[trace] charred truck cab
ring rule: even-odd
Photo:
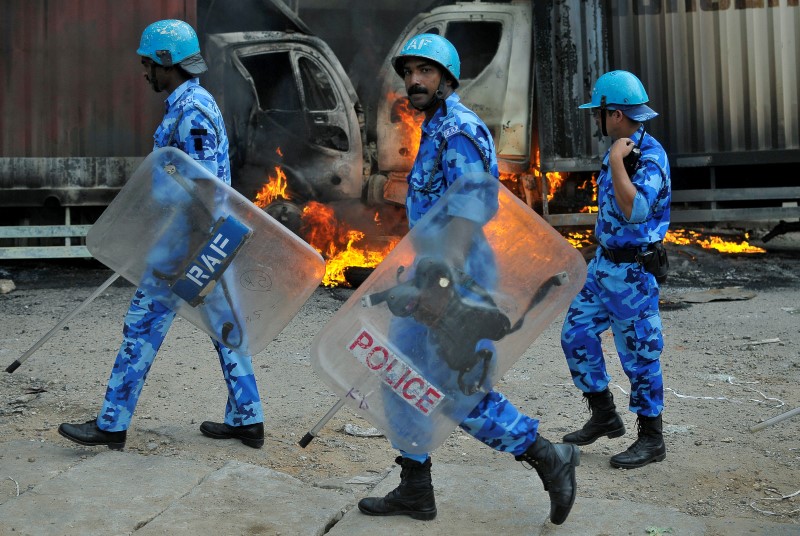
[[[600,12],[601,0],[590,0],[575,6],[581,29],[580,34],[573,33],[567,43],[559,32],[558,9],[552,4],[535,12],[534,2],[516,1],[502,3],[466,2],[441,7],[419,15],[406,28],[393,45],[389,57],[394,56],[409,38],[420,33],[440,34],[450,40],[459,52],[462,72],[458,92],[463,102],[483,119],[492,133],[496,147],[501,176],[517,177],[541,168],[543,162],[550,167],[574,171],[592,171],[598,168],[599,141],[591,136],[588,118],[574,104],[584,94],[585,80],[592,80],[604,72],[607,64],[601,29],[602,20],[591,15]],[[386,178],[385,199],[391,202],[403,202],[405,198],[405,177],[412,165],[416,151],[416,139],[409,135],[403,81],[389,68],[382,76],[383,94],[387,97],[379,106],[377,127],[379,168]]]
[[[329,47],[317,37],[297,33],[271,32],[210,34],[206,41],[209,70],[206,85],[217,98],[225,118],[231,145],[231,155],[234,187],[249,199],[253,199],[277,166],[286,174],[288,195],[266,207],[267,212],[292,228],[298,224],[301,205],[311,200],[327,203],[345,200],[360,199],[363,180],[362,114],[358,108],[358,98],[341,65]]]
[[[307,201],[360,203],[364,181],[363,120],[355,92],[341,64],[326,43],[315,36],[282,0],[238,0],[229,3],[212,0],[135,0],[125,3],[101,0],[85,5],[78,3],[32,3],[25,0],[7,0],[3,19],[6,38],[0,45],[6,79],[19,81],[5,85],[0,111],[0,259],[90,257],[84,243],[89,228],[152,149],[152,133],[160,119],[159,99],[143,81],[135,51],[143,27],[157,19],[182,19],[195,26],[209,71],[200,77],[201,84],[214,94],[227,124],[234,187],[251,200],[278,166],[285,175],[290,199],[277,200],[267,211],[291,227],[296,227],[301,206]]]
[[[623,69],[638,73],[660,115],[648,128],[664,144],[671,161],[673,185],[672,221],[704,224],[770,222],[800,218],[800,184],[788,180],[800,160],[800,128],[797,117],[800,13],[797,0],[734,3],[652,2],[640,0],[513,0],[448,3],[416,17],[395,41],[384,66],[415,33],[437,33],[455,44],[462,61],[462,79],[458,91],[463,101],[484,120],[494,136],[501,176],[554,226],[593,226],[595,215],[584,208],[594,203],[592,179],[611,140],[602,137],[587,113],[577,108],[590,94],[592,81],[608,70]],[[385,100],[379,104],[377,123],[378,169],[368,188],[372,201],[404,202],[405,176],[414,160],[416,138],[410,136],[402,81],[388,67],[381,77]],[[560,191],[556,190],[548,175],[559,173]],[[751,177],[761,177],[756,188]]]

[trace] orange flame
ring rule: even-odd
[[[256,195],[254,202],[259,208],[264,208],[276,199],[290,199],[286,192],[288,184],[286,175],[280,167],[276,165],[275,170],[275,175],[268,175],[268,181]]]
[[[558,172],[546,172],[545,176],[548,182],[548,201],[552,200],[554,196],[556,191],[561,187],[567,177]],[[541,175],[541,172],[538,173]]]
[[[678,229],[668,231],[663,242],[679,245],[698,245],[706,249],[714,249],[723,253],[742,254],[750,254],[767,253],[764,249],[749,244],[746,240],[737,242],[724,239],[716,235],[704,235],[699,232],[686,229]],[[571,232],[564,234],[565,239],[571,243],[577,250],[594,244],[591,231],[584,232]],[[750,238],[745,233],[745,239]]]
[[[338,286],[348,284],[343,272],[348,266],[367,267],[376,267],[401,238],[395,238],[377,248],[358,244],[366,237],[364,232],[349,228],[337,219],[332,208],[318,202],[311,201],[304,208],[301,215],[302,227],[299,234],[326,259],[326,274],[322,283],[327,286]],[[254,204],[263,209],[278,198],[288,200],[292,197],[287,193],[288,183],[285,172],[277,165],[274,174],[268,175],[268,180],[256,195]],[[375,212],[374,221],[380,223],[379,213]]]
[[[420,126],[424,117],[422,112],[412,107],[407,97],[403,96],[396,92],[390,91],[386,98],[392,105],[391,111],[392,123],[398,124],[401,131],[399,136],[405,143],[407,149],[414,151],[418,150],[421,134]]]
[[[597,187],[596,182],[594,176],[592,178],[585,180],[583,184],[578,187],[579,190],[586,190],[591,188],[592,192],[592,203],[582,208],[581,208],[580,212],[585,213],[598,213],[597,198]]]
[[[580,249],[592,245],[593,243],[592,233],[588,231],[584,232],[569,232],[564,235],[564,237],[571,245],[577,249]]]
[[[350,228],[336,219],[332,208],[317,202],[312,201],[308,203],[304,209],[301,217],[303,224],[301,231],[307,242],[326,258],[326,273],[322,282],[324,286],[342,286],[347,284],[344,272],[347,267],[375,267],[380,263],[399,241],[399,237],[391,238],[389,242],[381,247],[370,247],[365,244],[360,244],[366,236],[364,232]]]
[[[707,249],[714,249],[723,253],[755,254],[760,253],[766,253],[765,249],[755,246],[751,246],[746,239],[749,239],[748,233],[744,235],[745,240],[738,242],[726,240],[719,236],[713,235],[709,235],[705,237],[700,233],[691,230],[679,229],[680,230],[668,231],[664,241],[670,243],[681,245],[695,244]]]

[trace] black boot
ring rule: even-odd
[[[565,521],[575,501],[577,487],[576,482],[575,469],[579,464],[580,452],[577,446],[569,444],[558,444],[554,445],[540,435],[539,435],[534,443],[521,455],[515,457],[516,460],[528,463],[536,470],[543,483],[544,489],[548,491],[551,503],[550,519],[553,524],[560,525]]]
[[[264,430],[263,423],[259,423],[243,426],[231,426],[227,424],[208,421],[204,421],[200,426],[200,430],[203,435],[216,439],[237,439],[241,440],[243,444],[253,448],[261,448],[264,443]]]
[[[433,520],[437,514],[431,476],[431,460],[429,459],[422,463],[407,458],[397,457],[395,462],[402,467],[399,486],[382,498],[372,497],[365,498],[359,501],[358,508],[362,513],[373,516],[408,515],[414,519],[423,520]]]
[[[606,389],[597,393],[584,393],[587,404],[592,413],[588,422],[579,430],[568,434],[563,437],[563,442],[579,445],[589,445],[601,437],[615,438],[624,435],[625,431],[624,424],[620,416],[616,411],[612,393]]]
[[[628,469],[641,467],[650,463],[663,461],[667,455],[662,431],[662,416],[648,417],[639,415],[637,419],[638,439],[626,451],[616,455],[610,459],[611,466]]]
[[[96,418],[81,424],[76,424],[62,423],[58,429],[59,434],[68,439],[79,444],[89,446],[99,446],[104,445],[113,450],[119,450],[123,449],[126,441],[126,431],[110,432],[101,430],[97,425]]]

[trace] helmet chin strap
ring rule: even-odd
[[[603,135],[607,137],[608,133],[606,127],[606,113],[607,109],[606,104],[606,97],[602,95],[601,100],[600,110],[601,118],[601,131]]]
[[[156,65],[154,61],[150,66],[150,74],[149,81],[151,86],[154,91],[158,93],[163,91],[164,89],[159,83],[156,73],[155,67]]]

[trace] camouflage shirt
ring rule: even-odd
[[[666,152],[657,140],[645,132],[642,125],[632,138],[637,144],[640,136],[644,136],[641,146],[642,154],[639,167],[631,179],[637,191],[630,218],[625,217],[615,199],[610,167],[608,162],[609,152],[605,154],[597,182],[598,215],[595,228],[595,236],[602,246],[611,249],[639,247],[662,240],[666,234],[670,221],[670,209],[671,193],[669,164]]]
[[[430,120],[423,123],[420,144],[416,159],[407,179],[409,185],[406,202],[409,224],[410,229],[414,226],[446,191],[453,182],[465,173],[485,171],[484,157],[489,165],[489,171],[494,177],[498,177],[498,170],[494,144],[488,128],[476,114],[462,104],[458,95],[454,92],[446,100],[446,109],[440,108]],[[496,211],[497,203],[496,198],[493,203],[489,200],[485,203],[476,203],[471,211],[458,215],[482,223],[488,221]],[[437,155],[445,139],[447,139],[446,148],[437,163]],[[482,154],[473,142],[459,132],[466,133],[476,141],[481,148]]]
[[[458,95],[454,93],[445,100],[445,107],[441,107],[429,121],[423,122],[420,145],[416,158],[408,177],[408,189],[406,205],[410,229],[414,227],[452,185],[456,180],[466,174],[472,173],[455,195],[450,194],[446,210],[441,212],[422,229],[415,229],[419,242],[427,242],[427,237],[442,238],[441,232],[453,215],[470,220],[482,226],[494,216],[498,208],[499,179],[490,184],[478,177],[476,172],[488,172],[497,180],[498,169],[493,140],[487,127],[477,115],[461,103]],[[496,282],[496,264],[492,250],[483,233],[479,231],[474,236],[465,257],[464,269],[475,281],[486,289],[492,289]]]
[[[199,85],[198,79],[194,78],[180,85],[165,101],[166,111],[161,123],[156,130],[154,136],[154,149],[171,146],[182,150],[225,183],[230,185],[231,181],[229,158],[229,145],[222,115],[210,93]]]

